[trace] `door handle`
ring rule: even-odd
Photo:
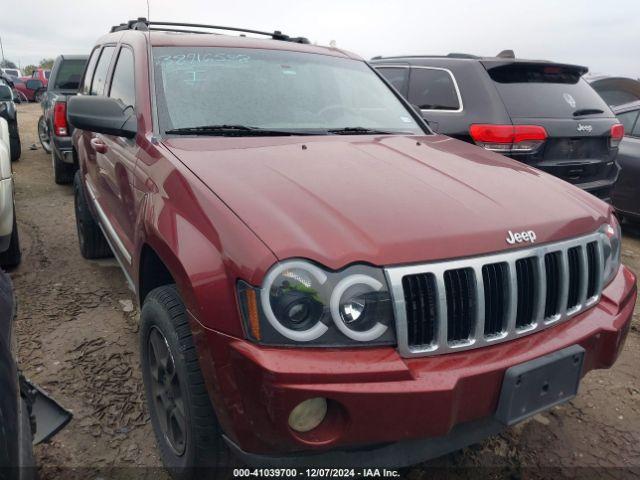
[[[98,153],[106,153],[108,149],[107,145],[100,139],[95,137],[90,140],[90,143],[93,149]]]

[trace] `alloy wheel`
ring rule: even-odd
[[[148,340],[147,359],[151,380],[152,402],[156,412],[162,432],[169,446],[177,456],[182,456],[186,449],[186,421],[185,406],[180,387],[180,382],[173,357],[166,339],[159,329],[155,327],[150,330]]]

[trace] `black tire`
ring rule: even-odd
[[[51,153],[50,134],[49,128],[44,116],[40,116],[38,123],[38,135],[40,143],[46,153]]]
[[[148,294],[143,305],[141,315],[140,343],[141,361],[145,392],[152,423],[163,462],[175,480],[190,480],[198,478],[219,478],[227,476],[230,458],[229,450],[222,437],[222,432],[210,401],[201,372],[185,308],[175,285],[158,287]],[[185,430],[180,436],[172,433],[177,426]],[[160,353],[166,346],[168,355]],[[174,428],[165,426],[169,422]],[[167,396],[166,391],[172,392]]]
[[[100,228],[89,209],[84,193],[80,172],[77,170],[74,180],[74,202],[78,237],[81,254],[84,258],[91,259],[96,259],[109,257],[113,255],[109,246]]]
[[[34,102],[41,103],[44,97],[46,91],[47,90],[43,88],[38,90],[34,93]]]
[[[52,150],[51,155],[52,164],[54,175],[54,180],[56,184],[63,185],[71,184],[74,180],[75,172],[77,168],[74,164],[69,164],[62,161],[55,152],[56,151]]]
[[[18,126],[16,122],[9,125],[10,146],[11,152],[11,161],[15,162],[19,160],[21,155],[21,144],[19,134]]]
[[[9,247],[5,252],[0,253],[0,266],[8,268],[12,268],[18,266],[21,261],[21,253],[17,223],[15,212],[15,204],[14,206],[13,227]]]

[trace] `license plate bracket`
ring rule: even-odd
[[[496,415],[497,419],[508,426],[515,424],[529,417],[572,399],[576,396],[580,382],[585,350],[577,344],[564,349],[509,368],[505,373]]]

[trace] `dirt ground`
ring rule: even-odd
[[[76,473],[79,479],[114,476],[164,478],[145,406],[140,372],[138,367],[137,326],[138,311],[131,293],[115,261],[88,261],[81,258],[77,244],[71,187],[54,185],[50,158],[38,145],[36,129],[40,105],[19,105],[23,157],[14,166],[17,189],[17,212],[23,251],[23,264],[11,273],[19,306],[17,324],[19,360],[27,375],[73,412],[74,418],[70,425],[50,443],[36,447],[36,456],[44,479],[66,479]],[[633,325],[622,356],[612,370],[591,372],[584,380],[577,399],[517,426],[476,446],[401,472],[402,476],[413,480],[437,477],[474,478],[640,478],[640,309],[636,308]],[[640,273],[640,231],[626,226],[623,247],[623,261]],[[94,469],[111,469],[107,475]],[[32,143],[39,148],[30,151]]]

